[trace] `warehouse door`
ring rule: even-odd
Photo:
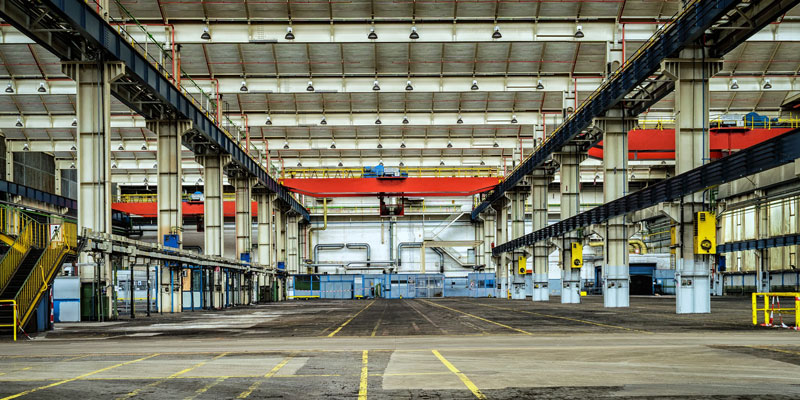
[[[631,281],[630,286],[630,295],[653,295],[654,291],[653,274],[654,276],[655,265],[651,264],[630,264],[630,277]]]

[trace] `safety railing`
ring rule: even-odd
[[[15,220],[15,227],[19,228],[14,232],[6,232],[13,235],[16,234],[16,237],[9,249],[0,261],[0,289],[4,288],[11,279],[19,265],[25,257],[31,247],[44,248],[47,243],[47,225],[42,224],[25,215],[21,210],[7,206],[1,207],[6,218]]]
[[[752,324],[771,327],[782,327],[796,330],[800,330],[800,292],[762,292],[758,293],[752,293]],[[759,308],[759,298],[763,299],[763,306]],[[763,322],[759,323],[759,317],[763,312]],[[784,300],[784,306],[780,305],[782,297]],[[783,319],[785,314],[786,320]]]
[[[142,193],[140,194],[119,194],[114,196],[114,202],[119,203],[153,203],[157,202],[157,193]],[[223,201],[235,201],[235,193],[227,193],[223,194]],[[193,194],[182,194],[182,201],[199,201],[191,195]]]
[[[11,327],[13,331],[13,340],[16,341],[17,339],[17,335],[18,327],[17,323],[18,319],[18,314],[17,305],[15,300],[0,300],[0,308],[11,307],[12,309],[12,320],[10,324],[0,324],[0,327]]]
[[[19,326],[24,326],[27,322],[41,297],[47,290],[50,281],[58,270],[65,255],[76,250],[77,242],[77,224],[65,222],[53,234],[50,243],[40,257],[31,273],[25,281],[15,297],[19,315]]]
[[[739,119],[709,119],[709,128],[740,127],[751,129],[796,128],[800,127],[800,119],[796,118],[782,118],[772,119],[767,117],[759,118],[748,118],[745,116]],[[675,120],[668,118],[662,118],[658,119],[639,119],[634,130],[638,129],[642,130],[647,129],[652,129],[661,130],[674,127]]]

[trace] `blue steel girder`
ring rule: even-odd
[[[471,216],[474,221],[492,203],[496,201],[536,168],[576,137],[592,123],[593,119],[603,116],[605,112],[614,107],[629,93],[650,76],[657,71],[664,59],[677,56],[680,51],[698,40],[710,28],[716,24],[735,7],[740,4],[740,0],[694,0],[672,23],[667,25],[625,63],[566,120],[558,127],[536,151],[530,155],[488,195],[472,212]],[[776,17],[782,14],[784,8],[797,4],[798,0],[788,0],[784,2],[776,1],[782,3],[774,11]],[[736,38],[738,44],[761,28],[752,25],[750,34],[740,35]]]
[[[77,211],[77,201],[73,199],[42,191],[34,188],[3,180],[0,180],[0,192],[23,197],[32,200],[49,204],[58,207],[68,208],[70,214]]]
[[[532,246],[537,242],[561,236],[576,229],[605,222],[612,218],[657,205],[664,202],[673,201],[713,186],[729,182],[792,162],[800,157],[800,129],[795,129],[779,136],[671,178],[659,182],[633,193],[523,236],[509,241],[493,248],[493,256],[527,246]]]
[[[83,61],[97,59],[99,51],[101,61],[122,61],[126,66],[124,79],[137,84],[167,109],[172,110],[179,118],[191,121],[194,128],[223,152],[231,155],[231,160],[254,177],[266,188],[288,204],[290,208],[308,221],[310,217],[308,211],[280,184],[269,175],[265,169],[248,154],[227,134],[129,43],[87,3],[79,0],[0,0],[0,16],[28,36],[58,56],[63,61]],[[75,34],[86,43],[76,45]],[[124,97],[114,93],[119,99],[130,105]],[[36,19],[36,11],[42,11],[41,17]]]
[[[721,254],[739,251],[752,250],[756,250],[780,247],[800,245],[800,234],[788,234],[774,237],[758,239],[754,239],[732,242],[717,245],[717,252]]]

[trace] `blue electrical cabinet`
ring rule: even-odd
[[[249,253],[241,253],[240,256],[240,260],[246,262],[246,263],[250,263],[251,261],[251,254]]]
[[[286,267],[285,266],[285,262],[278,262],[277,265],[277,269],[280,271],[285,271]]]
[[[168,235],[164,235],[164,245],[165,247],[178,248],[180,247],[179,235],[173,234],[166,234]]]

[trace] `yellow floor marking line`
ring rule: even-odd
[[[368,308],[375,303],[375,300],[371,302],[346,321],[335,330],[328,335],[328,337],[332,337],[335,335],[343,328],[348,324],[362,312]]]
[[[596,326],[605,327],[629,331],[642,333],[653,334],[653,332],[642,330],[613,325],[606,324],[584,320],[573,318],[541,313],[531,311],[523,310],[519,310],[511,308],[502,307],[485,304],[476,303],[476,304],[487,307],[492,308],[511,311],[552,318],[565,320],[587,324]]]
[[[777,352],[795,355],[800,355],[800,352],[796,351],[787,350],[774,348],[766,346],[746,346],[748,347],[756,349],[760,349],[764,350]]]
[[[362,364],[360,380],[359,389],[358,400],[367,400],[368,376],[368,350],[363,350],[362,355]]]
[[[5,397],[0,400],[10,400],[16,398],[45,389],[50,388],[78,380],[119,367],[131,364],[152,358],[158,356],[160,353],[155,353],[144,357],[128,361],[93,371],[77,376],[78,377],[62,380],[46,385],[31,389],[9,396]]]
[[[515,331],[528,335],[533,335],[532,333],[521,329],[516,328],[500,323],[477,316],[469,313],[431,302],[426,300],[421,299],[419,300],[434,306],[450,310],[451,311],[463,314],[482,321],[490,323]]]
[[[199,395],[206,392],[210,389],[222,382],[227,378],[225,377],[221,377],[203,387],[196,390],[194,395],[184,398],[184,400],[191,400],[195,398]]]
[[[480,390],[469,378],[446,359],[436,350],[432,350],[432,353],[453,373],[457,376],[478,399],[486,399],[486,397]]]
[[[236,397],[239,399],[244,399],[250,396],[263,382],[272,377],[294,357],[294,353],[285,358],[262,377],[265,379],[258,380],[251,385],[248,389],[241,393]]]
[[[382,320],[382,318],[379,318],[375,326],[372,331],[370,336],[373,337],[375,337],[377,330]]]
[[[226,355],[228,353],[221,353],[213,358],[196,364],[190,367],[158,380],[147,385],[136,389],[130,392],[123,396],[117,398],[117,400],[121,400],[133,397],[139,394],[142,390],[154,387],[159,385],[171,379],[177,378],[186,373],[204,365],[210,362],[218,359]]]

